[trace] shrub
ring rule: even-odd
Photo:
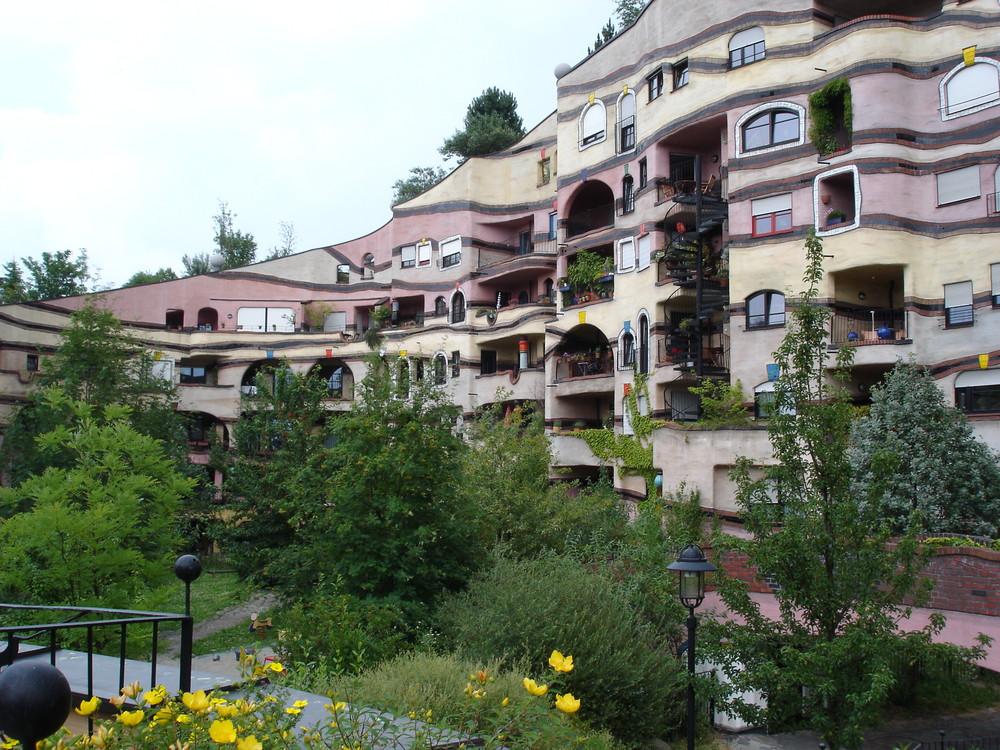
[[[493,569],[472,583],[466,592],[443,603],[438,614],[443,638],[467,658],[481,660],[500,659],[506,665],[523,661],[536,668],[544,663],[554,645],[576,656],[580,666],[566,677],[567,688],[588,705],[588,719],[630,745],[639,745],[676,727],[681,719],[683,676],[679,663],[655,647],[630,605],[628,597],[603,577],[589,572],[584,564],[552,555],[538,560],[524,561],[500,560]]]

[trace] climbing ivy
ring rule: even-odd
[[[830,81],[821,89],[811,94],[808,99],[811,124],[809,130],[810,141],[824,157],[840,148],[836,138],[838,126],[842,124],[848,135],[848,140],[853,130],[853,115],[851,90],[849,80],[842,77]]]
[[[620,434],[610,429],[593,429],[583,430],[579,436],[583,438],[598,459],[615,465],[622,475],[639,476],[645,479],[648,497],[655,493],[654,486],[656,471],[653,464],[653,446],[650,438],[654,430],[663,425],[664,421],[654,419],[639,412],[638,399],[643,396],[648,400],[648,375],[636,373],[634,382],[623,400],[623,410],[631,422],[633,435]]]

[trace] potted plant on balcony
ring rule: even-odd
[[[578,298],[585,297],[584,301],[588,301],[590,293],[594,292],[598,279],[604,276],[608,263],[607,259],[585,249],[579,251],[567,269],[567,279]]]
[[[582,420],[578,420],[573,423],[574,432],[579,432],[583,431],[586,427],[586,423]]]
[[[847,221],[847,217],[846,213],[838,209],[833,209],[826,215],[826,225],[831,226],[842,223]]]

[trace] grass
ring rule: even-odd
[[[264,638],[260,639],[256,633],[250,631],[248,621],[218,631],[196,641],[193,645],[196,656],[225,651],[234,651],[240,648],[260,648],[266,646],[274,647],[276,640],[276,630],[267,631]],[[279,610],[275,608],[259,614],[264,618],[273,617]]]

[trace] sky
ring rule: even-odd
[[[84,248],[102,287],[120,287],[134,272],[169,267],[182,274],[181,256],[213,251],[214,216],[223,200],[235,216],[234,228],[254,234],[261,257],[281,243],[281,221],[294,224],[297,251],[339,243],[371,232],[389,220],[392,185],[413,167],[442,165],[437,147],[461,125],[468,102],[491,85],[514,93],[527,130],[555,110],[555,65],[579,62],[615,9],[615,0],[417,0],[277,2],[172,1],[160,3],[3,0],[0,4],[0,263],[49,251]]]

